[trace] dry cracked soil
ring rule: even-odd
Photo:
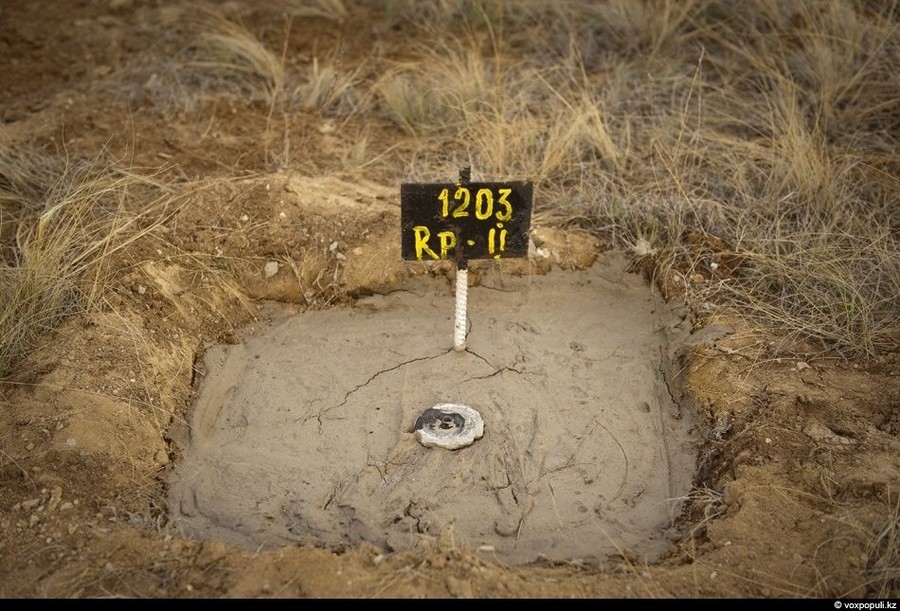
[[[212,101],[201,111],[172,112],[157,89],[150,56],[176,48],[189,3],[127,0],[3,3],[0,7],[0,133],[9,144],[49,143],[74,158],[126,150],[134,167],[160,166],[186,199],[163,223],[114,256],[103,309],[68,319],[41,340],[0,384],[0,596],[7,598],[119,597],[152,598],[307,597],[379,598],[874,597],[881,586],[879,564],[887,554],[885,529],[896,528],[900,462],[900,362],[896,353],[862,363],[830,356],[810,344],[790,347],[735,318],[706,316],[662,299],[640,276],[613,265],[622,256],[585,232],[535,225],[533,256],[513,262],[472,264],[470,350],[460,355],[450,350],[454,269],[402,261],[399,242],[399,177],[388,172],[345,173],[340,159],[354,131],[309,111],[273,117],[258,102]],[[225,454],[224,465],[173,506],[197,443],[195,407],[212,369],[209,358],[242,348],[259,352],[263,330],[314,315],[263,368],[288,387],[270,395],[272,383],[252,385],[253,363],[236,364],[229,397],[245,401],[229,421],[206,415],[203,441],[219,450],[244,435],[257,435],[253,453]],[[676,316],[666,324],[683,334],[665,350],[619,358],[638,367],[613,369],[589,330],[624,325],[614,307],[623,284],[644,293],[642,304]],[[374,27],[375,18],[356,10],[343,27],[315,18],[294,21],[289,40],[292,61],[308,63],[318,50],[341,42],[347,65],[379,46],[402,57],[409,32]],[[485,437],[456,453],[418,446],[409,428],[421,407],[458,398],[479,406],[486,418]],[[665,501],[678,509],[664,520],[656,517],[652,547],[628,530],[641,510],[641,491],[659,503],[652,465],[639,458],[665,436],[690,449],[690,472]],[[277,40],[284,33],[277,9],[238,1],[216,5]],[[271,122],[303,153],[291,169],[269,167]],[[576,303],[585,314],[558,321],[541,303],[542,290]],[[646,382],[612,400],[610,387],[590,383],[616,376]],[[618,518],[598,522],[617,497],[606,489],[628,482]],[[630,478],[612,474],[622,453],[634,460]],[[219,516],[217,529],[189,523],[198,514]],[[630,418],[621,432],[592,433],[622,417]],[[454,503],[453,490],[479,488],[466,503]],[[254,401],[285,409],[264,420]],[[642,443],[609,452],[630,431]],[[416,149],[414,141],[392,147],[399,160]],[[268,483],[269,496],[244,489],[257,479]],[[332,459],[343,451],[349,464],[342,472]],[[364,386],[374,393],[364,403],[354,390]],[[341,317],[370,316],[352,328]],[[665,401],[652,390],[659,381],[666,387]],[[409,482],[417,472],[427,477],[419,488]],[[381,376],[397,363],[416,364]],[[392,129],[373,122],[374,136]],[[557,543],[580,544],[557,554]],[[185,497],[207,508],[186,507]]]

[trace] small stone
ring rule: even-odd
[[[49,501],[48,506],[49,511],[55,511],[58,507],[61,501],[62,495],[62,490],[61,486],[55,486],[51,493],[51,497]]]
[[[714,345],[716,341],[726,336],[735,333],[734,328],[720,325],[711,325],[694,331],[687,339],[685,343],[689,345]],[[721,348],[728,353],[734,352],[732,350],[729,352],[727,348]]]
[[[224,558],[227,554],[228,550],[226,544],[222,540],[213,538],[204,541],[201,546],[197,559],[201,565],[207,565],[212,564]]]
[[[820,443],[824,442],[842,445],[853,445],[857,441],[837,434],[824,424],[812,418],[804,428],[802,432],[814,441]]]
[[[164,450],[160,449],[154,455],[154,459],[156,463],[160,465],[164,465],[168,464],[169,460],[168,454]]]
[[[279,270],[279,266],[277,262],[273,261],[270,261],[265,264],[264,269],[264,273],[266,278],[272,278],[277,274]]]
[[[41,504],[42,500],[41,498],[34,498],[36,499],[31,499],[24,501],[22,501],[20,505],[22,509],[28,511],[37,508]]]

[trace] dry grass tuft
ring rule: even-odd
[[[900,594],[900,496],[894,495],[893,499],[889,498],[887,515],[883,525],[878,531],[874,533],[866,551],[869,560],[867,570],[867,575],[870,581],[870,590],[869,595],[874,598],[889,599],[896,599]]]
[[[297,77],[299,83],[291,89],[287,103],[289,107],[315,111],[320,113],[347,116],[359,111],[363,96],[360,92],[362,68],[358,68],[345,75],[340,70],[340,63],[336,61],[321,61],[317,58],[313,58],[312,62],[303,75]]]
[[[326,114],[351,115],[365,95],[360,92],[363,65],[344,71],[340,59],[341,45],[316,55],[308,62],[298,62],[296,57],[289,55],[288,43],[295,21],[316,17],[339,25],[350,16],[343,0],[295,0],[286,4],[281,32],[253,32],[234,17],[201,11],[190,12],[183,25],[166,34],[182,46],[179,52],[162,56],[150,54],[136,58],[129,72],[133,80],[139,83],[112,89],[116,91],[127,90],[130,97],[140,103],[150,101],[162,113],[177,119],[181,114],[207,110],[219,100],[228,100],[244,107],[263,106],[271,116],[274,112],[316,111]],[[267,42],[266,34],[279,38],[280,42],[273,45]]]
[[[0,264],[0,376],[33,345],[37,338],[67,317],[101,305],[110,260],[125,246],[151,229],[161,217],[172,198],[152,178],[136,173],[117,162],[101,160],[61,163],[59,159],[28,149],[16,149],[6,145],[0,147],[0,198],[14,205],[3,208],[13,211],[0,218],[3,254]],[[134,202],[142,201],[139,211],[134,212]]]
[[[197,34],[183,67],[198,90],[203,93],[223,92],[253,100],[260,99],[272,105],[283,93],[285,85],[285,73],[282,58],[271,51],[256,36],[240,25],[221,17],[210,15],[194,24]]]

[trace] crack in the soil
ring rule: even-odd
[[[302,419],[298,418],[294,421],[304,425],[314,417],[320,429],[324,425],[322,417],[330,412],[346,405],[352,395],[368,385],[381,375],[395,371],[405,366],[416,362],[436,359],[456,351],[451,348],[438,354],[415,358],[404,361],[392,366],[378,371],[373,374],[365,381],[357,385],[346,393],[343,399],[340,403],[327,408],[313,415],[309,415]],[[493,377],[507,371],[522,374],[521,370],[508,366],[497,367],[484,357],[466,347],[465,352],[479,359],[495,370],[488,374],[480,376],[473,376],[470,380],[480,380]]]
[[[372,382],[381,375],[397,370],[409,364],[416,362],[435,359],[445,355],[453,349],[438,354],[410,359],[399,363],[395,365],[378,371],[373,374],[364,382],[359,384],[347,392],[340,403],[327,408],[315,414],[302,419],[301,425],[305,425],[309,420],[315,417],[320,428],[323,426],[322,416],[334,410],[344,406],[349,400],[352,395]],[[300,421],[299,417],[295,422]]]
[[[522,374],[523,372],[513,367],[506,366],[502,366],[491,373],[486,375],[478,376],[474,376],[468,379],[473,380],[481,380],[490,378],[498,375],[504,372],[509,371],[514,372],[518,374]]]

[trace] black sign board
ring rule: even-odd
[[[527,256],[532,206],[533,186],[531,182],[468,182],[463,172],[459,183],[406,183],[401,185],[401,247],[403,260],[454,260],[461,268],[471,259],[495,259]]]

